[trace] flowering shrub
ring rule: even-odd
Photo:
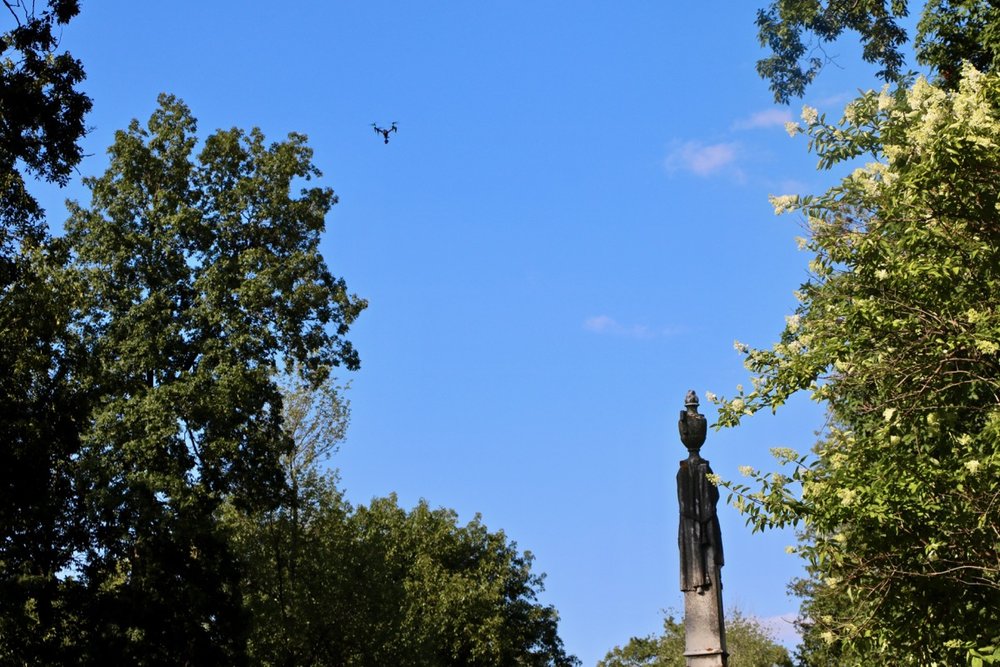
[[[777,410],[794,392],[806,391],[829,410],[829,423],[810,452],[775,451],[781,472],[742,470],[751,483],[723,482],[754,530],[796,525],[802,534],[795,551],[805,559],[809,576],[794,586],[803,597],[804,652],[815,664],[959,664],[995,645],[1000,633],[1000,354],[1000,78],[966,66],[956,91],[945,91],[920,78],[899,91],[868,92],[849,104],[838,123],[807,107],[791,134],[803,133],[823,170],[866,155],[872,160],[822,195],[773,197],[774,210],[802,215],[810,231],[802,246],[812,254],[810,279],[798,290],[800,306],[787,320],[779,341],[765,350],[738,347],[752,376],[751,390],[717,398],[720,427],[731,427],[761,409]]]

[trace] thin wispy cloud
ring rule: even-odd
[[[858,96],[857,92],[853,93],[845,91],[822,98],[809,104],[822,110],[826,110],[830,107],[834,107],[833,112],[839,112],[846,103]]]
[[[688,171],[703,177],[712,175],[719,172],[736,161],[737,157],[737,144],[724,142],[709,144],[704,144],[698,141],[689,141],[677,146],[668,153],[665,162],[668,171],[673,172],[680,170]]]
[[[747,117],[735,121],[731,127],[735,130],[744,130],[777,127],[784,127],[786,123],[793,120],[791,112],[786,108],[773,108],[754,113]]]
[[[768,617],[756,617],[756,619],[761,625],[770,630],[777,641],[787,647],[793,647],[801,641],[801,636],[798,629],[794,624],[798,614],[792,612],[781,615]]]
[[[606,315],[598,315],[584,319],[583,328],[588,331],[597,334],[639,339],[649,339],[661,336],[667,336],[680,333],[680,329],[676,327],[655,328],[642,324],[624,324]]]

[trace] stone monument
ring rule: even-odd
[[[721,591],[721,568],[724,564],[721,532],[716,510],[719,497],[718,489],[708,478],[712,471],[707,460],[701,458],[699,451],[706,438],[707,426],[705,416],[697,412],[699,401],[694,391],[688,391],[685,400],[686,409],[680,412],[679,428],[681,440],[688,450],[689,457],[681,461],[677,477],[677,485],[680,519],[678,540],[680,553],[680,582],[685,601],[685,658],[687,667],[727,667],[727,654]]]

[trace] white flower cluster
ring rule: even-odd
[[[779,215],[789,211],[795,210],[798,206],[799,198],[797,195],[779,195],[781,196],[769,195],[769,201],[774,209],[775,215]]]
[[[872,198],[879,194],[880,186],[880,177],[885,166],[880,163],[870,163],[864,167],[860,167],[854,170],[849,177],[850,181],[858,186],[865,196]]]
[[[843,120],[853,125],[857,125],[858,121],[858,106],[856,101],[850,103],[845,107],[843,115]]]
[[[883,153],[888,161],[891,163],[897,162],[905,157],[909,154],[910,148],[893,143],[886,143],[883,147]]]
[[[855,490],[847,488],[842,488],[837,490],[837,495],[840,499],[842,506],[850,506],[855,500],[857,493]]]
[[[887,112],[895,106],[895,100],[888,92],[888,85],[883,88],[878,97],[877,104],[879,112]]]
[[[752,477],[755,471],[753,467],[748,465],[742,465],[737,468],[742,476],[747,477]]]
[[[808,264],[809,271],[819,277],[824,277],[829,275],[830,271],[823,261],[822,257],[814,257]]]
[[[989,84],[986,77],[972,66],[967,64],[963,67],[962,78],[957,92],[948,92],[932,85],[923,76],[918,79],[907,94],[906,105],[910,111],[904,115],[901,111],[890,114],[890,122],[901,119],[906,125],[905,137],[891,145],[885,145],[884,155],[892,162],[904,156],[908,152],[920,152],[940,141],[942,136],[949,133],[960,132],[966,142],[989,149],[996,149],[1000,143],[997,133],[997,119],[990,103],[986,102]],[[911,118],[916,121],[906,123]]]
[[[818,110],[805,104],[802,109],[801,117],[804,122],[809,125],[817,123],[818,119]]]
[[[799,457],[798,452],[793,449],[786,447],[774,447],[769,450],[772,456],[773,456],[780,461],[785,462],[796,460]]]

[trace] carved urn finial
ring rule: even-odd
[[[694,390],[690,390],[685,397],[685,404],[686,410],[680,411],[679,427],[680,437],[682,442],[688,450],[691,458],[699,458],[699,451],[706,439],[707,423],[704,415],[698,413],[699,400]]]

